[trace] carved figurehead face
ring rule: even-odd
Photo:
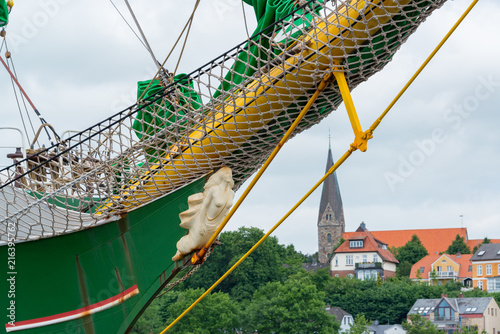
[[[211,176],[205,185],[204,189],[207,189],[215,185],[223,183],[226,183],[227,187],[232,188],[234,187],[234,182],[232,178],[232,172],[230,168],[226,167],[221,167],[215,174]]]

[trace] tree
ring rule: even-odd
[[[255,290],[268,282],[277,281],[285,281],[288,276],[293,274],[301,265],[304,260],[304,256],[296,251],[293,246],[279,245],[277,237],[269,237],[214,290],[228,293],[238,301],[251,298]],[[195,274],[185,281],[184,288],[202,288],[207,289],[244,255],[265,233],[259,229],[242,227],[235,231],[229,231],[221,233],[220,240],[222,244],[216,247],[211,255]],[[284,268],[283,264],[288,264]]]
[[[445,252],[447,254],[453,255],[458,253],[465,254],[471,254],[471,250],[470,249],[467,245],[464,238],[457,234],[455,239]]]
[[[232,300],[228,294],[220,292],[209,294],[177,323],[169,331],[169,333],[193,333],[200,334],[223,333],[234,333],[240,329],[241,310],[239,305],[236,301]],[[206,290],[202,289],[189,289],[178,294],[177,302],[172,304],[167,307],[166,322],[168,325],[172,322],[196,300]]]
[[[404,262],[400,262],[396,270],[396,275],[398,278],[401,277],[409,277],[411,273],[412,264],[411,263],[407,261],[402,261]]]
[[[488,244],[491,243],[491,240],[486,237],[485,237],[482,242],[481,244],[474,246],[472,253],[475,254],[477,250],[478,250],[480,246],[484,244]]]
[[[326,311],[326,305],[324,301],[325,296],[324,292],[320,292],[312,282],[308,274],[303,273],[299,273],[291,277],[285,283],[277,282],[270,282],[260,288],[255,292],[251,301],[245,311],[246,317],[245,323],[242,327],[246,333],[252,333],[256,332],[261,333],[316,333],[324,334],[331,333],[338,333],[341,324],[335,320],[335,318]]]
[[[396,248],[396,252],[395,257],[400,263],[406,261],[412,265],[414,264],[424,257],[428,255],[428,252],[417,235],[413,233],[411,240],[407,242],[404,246]]]
[[[422,244],[418,236],[415,233],[410,240],[404,246],[396,248],[394,247],[390,248],[390,251],[394,254],[396,258],[399,262],[396,273],[397,277],[409,277],[411,272],[411,267],[417,262],[424,257],[428,255],[428,251],[426,249]]]
[[[347,334],[365,334],[369,332],[367,329],[371,324],[369,320],[364,317],[366,316],[362,315],[356,315],[355,319],[353,324],[347,332]]]
[[[432,322],[426,318],[421,316],[420,314],[411,314],[408,321],[403,322],[402,326],[407,332],[407,334],[431,334],[444,333],[438,329],[436,325],[432,324]]]

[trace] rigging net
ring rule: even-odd
[[[404,41],[432,11],[442,5],[445,0],[350,0],[325,4],[319,1],[310,1],[223,55],[188,75],[177,75],[177,80],[164,88],[158,87],[139,103],[45,150],[34,152],[26,159],[0,171],[0,240],[4,243],[10,239],[19,242],[67,233],[116,219],[120,214],[144,205],[189,183],[222,166],[231,167],[237,188],[260,167],[314,92],[327,71],[344,71],[350,90],[384,67]],[[298,133],[321,121],[343,101],[335,82],[324,90],[294,133]],[[13,224],[16,228],[12,235],[7,227]]]

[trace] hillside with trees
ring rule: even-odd
[[[306,261],[306,256],[296,251],[292,245],[280,245],[276,237],[269,237],[254,253],[210,294],[178,323],[168,333],[338,333],[340,325],[326,310],[326,305],[344,309],[362,322],[351,331],[362,333],[362,327],[376,320],[383,324],[402,323],[415,301],[420,298],[439,298],[443,293],[453,298],[459,296],[461,284],[451,284],[431,286],[414,282],[403,276],[385,280],[362,280],[340,277],[331,277],[328,269],[319,270],[314,273],[303,270],[301,264]],[[190,305],[265,234],[257,228],[241,228],[237,231],[222,232],[220,243],[196,273],[170,291],[163,294],[153,302],[138,321],[131,333],[140,334],[159,333]],[[408,244],[398,249],[397,253],[403,261],[412,262],[424,254],[417,240],[412,239]],[[485,291],[474,290],[465,293],[465,297],[489,296]],[[500,303],[500,293],[490,294]]]

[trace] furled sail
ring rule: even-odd
[[[6,25],[8,23],[9,9],[6,1],[2,0],[0,0],[0,27],[2,27]]]

